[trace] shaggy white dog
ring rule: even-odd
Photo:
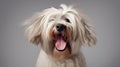
[[[96,42],[96,38],[95,38],[93,30],[92,31],[91,26],[89,23],[88,18],[86,18],[83,14],[78,12],[75,8],[71,6],[67,6],[63,4],[62,3],[61,8],[57,9],[53,7],[46,9],[41,12],[36,13],[35,15],[25,22],[27,27],[26,32],[27,37],[28,35],[28,40],[33,43],[36,44],[40,44],[41,48],[41,49],[36,66],[37,67],[86,67],[86,65],[84,57],[82,53],[81,52],[81,46],[85,44],[92,45],[94,45]]]

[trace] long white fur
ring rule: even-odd
[[[88,18],[87,18],[81,13],[80,13],[75,9],[71,6],[67,6],[64,4],[62,4],[60,9],[57,9],[53,7],[43,10],[45,11],[39,12],[37,13],[25,22],[25,25],[27,25],[26,34],[28,38],[29,41],[36,44],[41,44],[41,49],[37,62],[36,67],[86,67],[86,65],[85,60],[80,48],[81,48],[82,45],[86,44],[90,45],[94,45],[96,42],[96,38],[94,34],[94,32],[91,28],[91,25],[89,23]],[[70,58],[62,60],[63,61],[58,61],[52,60],[54,59],[50,56],[51,50],[50,51],[51,46],[49,44],[48,46],[50,38],[49,33],[52,26],[53,28],[53,25],[60,23],[61,23],[67,26],[71,29],[72,33],[73,40],[71,40],[71,47],[72,51],[71,55],[72,54]],[[67,22],[63,19],[65,18],[61,19],[61,16],[65,16],[64,17],[69,19],[71,23],[65,23]],[[38,36],[40,36],[40,38],[35,38]]]

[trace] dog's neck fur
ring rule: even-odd
[[[78,52],[80,53],[76,55],[62,61],[58,60],[54,60],[47,55],[42,49],[40,52],[40,54],[37,61],[36,67],[86,67],[86,63],[85,63],[83,54],[80,52]]]

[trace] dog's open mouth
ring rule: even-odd
[[[57,36],[56,34],[55,40],[55,44],[54,42],[55,46],[53,46],[57,49],[55,50],[62,51],[63,51],[68,48],[70,49],[70,45],[66,36],[61,35],[63,34],[58,34]]]
[[[53,53],[53,57],[57,58],[58,59],[59,58],[60,59],[70,56],[71,52],[71,47],[70,46],[69,39],[65,36],[61,35],[63,34],[59,34],[55,36],[54,47]]]
[[[59,36],[56,41],[55,44],[55,48],[59,51],[64,51],[67,46],[67,43],[62,36]]]

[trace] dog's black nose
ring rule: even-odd
[[[63,31],[66,27],[66,26],[62,24],[58,24],[57,26],[56,24],[56,28],[58,32],[59,32]]]

